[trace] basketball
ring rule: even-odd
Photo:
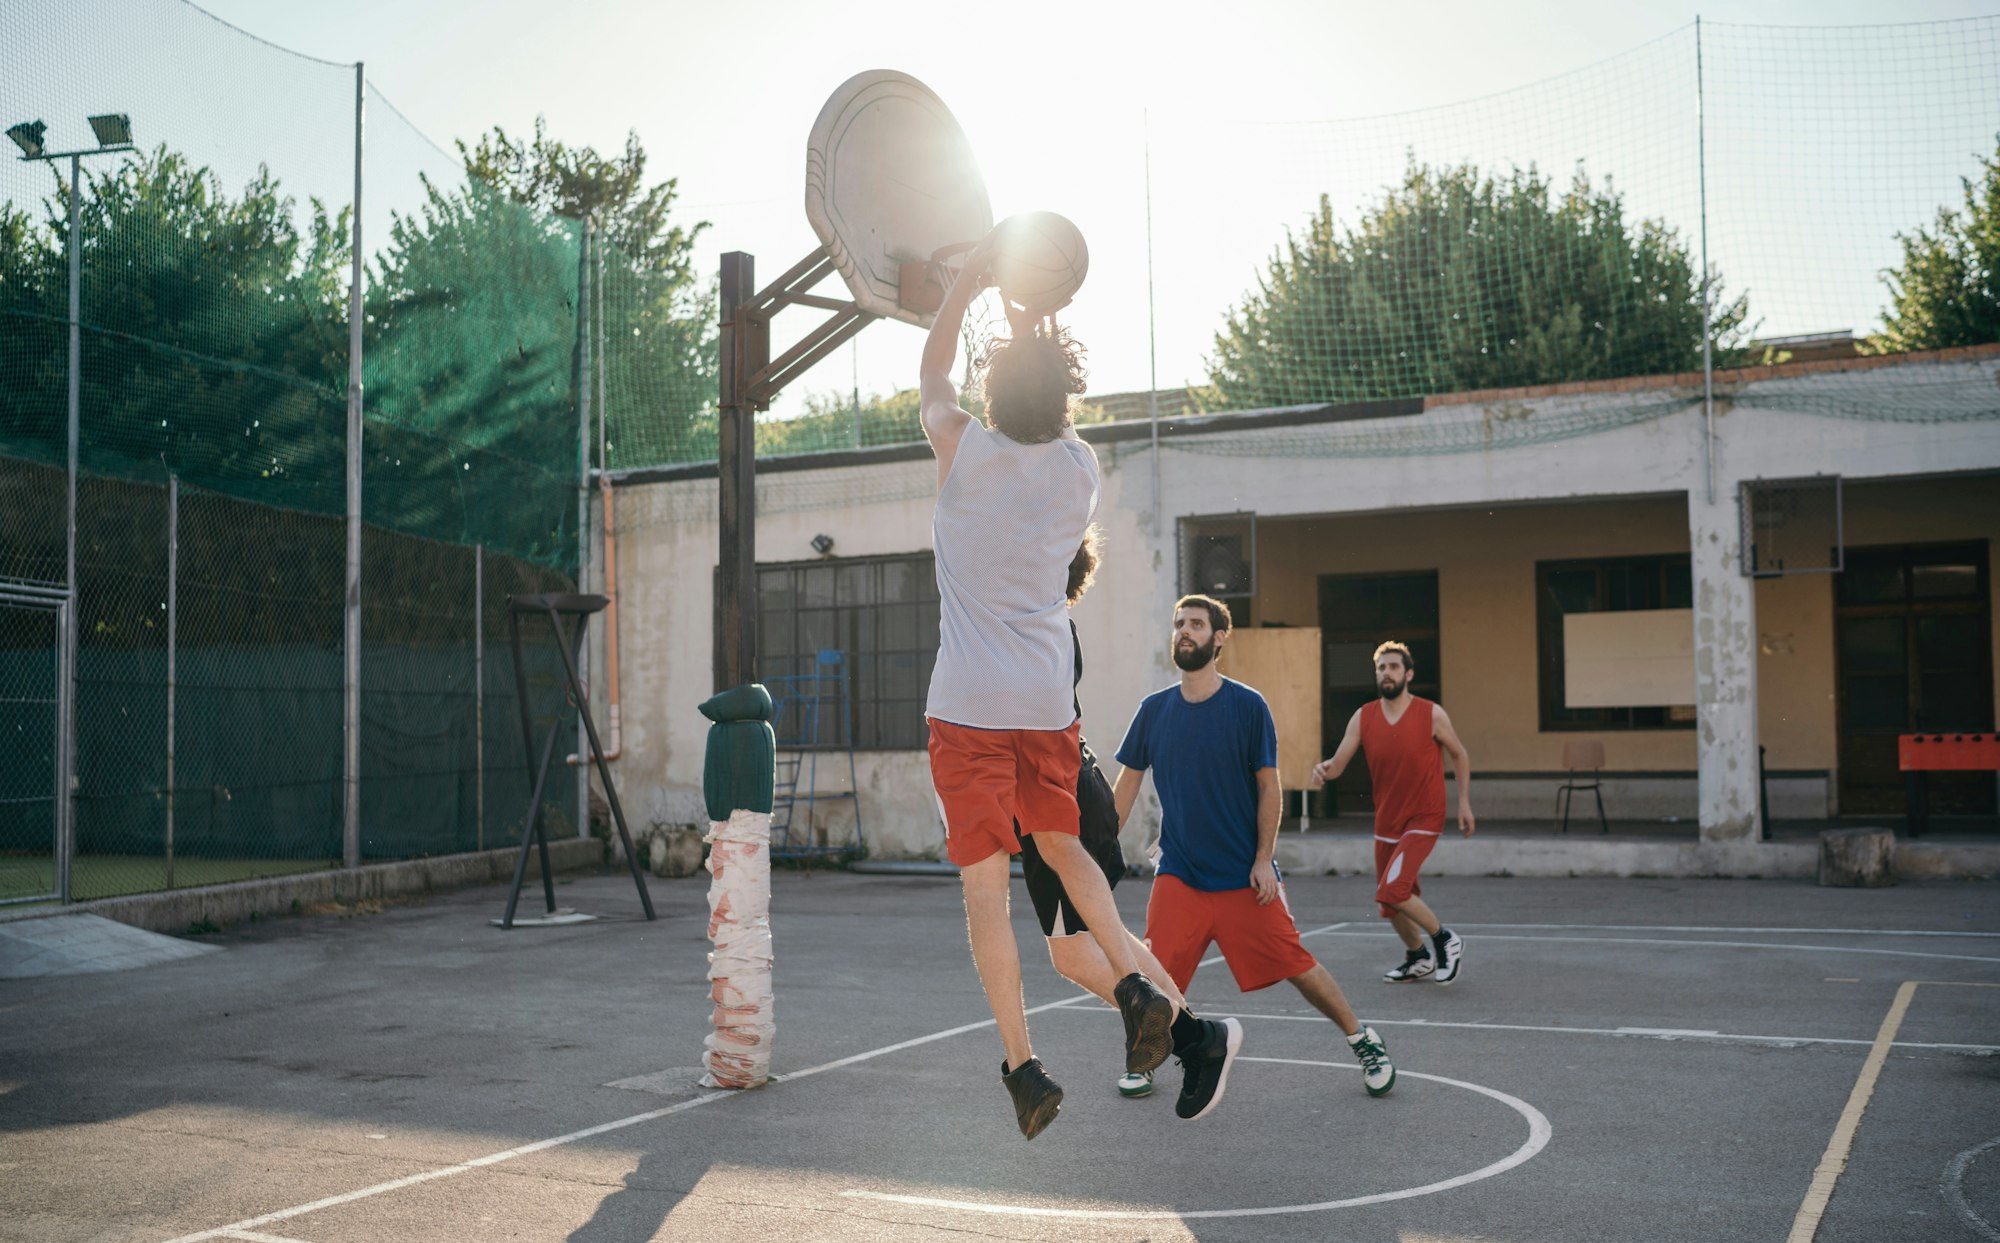
[[[1050,314],[1069,304],[1083,283],[1088,269],[1088,250],[1080,230],[1068,219],[1054,212],[1038,211],[1011,216],[995,227],[994,277],[1004,299],[1040,316]]]

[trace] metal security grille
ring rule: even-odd
[[[1742,570],[1749,577],[1772,577],[1790,574],[1839,572],[1844,567],[1844,539],[1841,478],[1835,474],[1806,477],[1744,481],[1741,486]]]
[[[60,763],[62,601],[0,586],[0,905],[54,898],[60,890],[58,870]]]

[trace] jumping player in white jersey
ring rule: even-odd
[[[1069,566],[1089,527],[1099,497],[1099,467],[1093,450],[1074,434],[1068,400],[1083,389],[1082,348],[1052,321],[1009,310],[1012,338],[994,343],[981,360],[988,422],[981,424],[960,407],[951,376],[961,324],[972,298],[991,283],[992,237],[971,252],[934,320],[921,362],[922,423],[940,466],[933,535],[940,604],[940,646],[927,700],[932,777],[947,832],[947,855],[960,869],[972,953],[1005,1049],[1001,1072],[1023,1134],[1030,1140],[1055,1118],[1064,1094],[1033,1054],[1022,1000],[1019,954],[1007,912],[1011,856],[1020,850],[1016,821],[1057,876],[1117,980],[1112,995],[1125,1023],[1127,1071],[1151,1071],[1170,1054],[1180,1002],[1141,974],[1130,935],[1117,914],[1106,880],[1080,841],[1076,784],[1080,768],[1080,732],[1072,686],[1075,656],[1065,597]]]

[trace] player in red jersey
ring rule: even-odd
[[[1404,962],[1384,974],[1387,982],[1407,982],[1430,978],[1441,985],[1453,982],[1462,967],[1463,939],[1443,926],[1422,896],[1417,874],[1446,824],[1446,796],[1441,751],[1451,756],[1459,794],[1457,815],[1460,832],[1469,838],[1477,826],[1469,800],[1470,758],[1441,705],[1408,693],[1414,667],[1408,647],[1393,640],[1381,644],[1373,654],[1380,699],[1354,712],[1334,756],[1315,765],[1311,775],[1315,789],[1341,776],[1358,748],[1366,753],[1375,804],[1374,831],[1378,905],[1407,948]]]

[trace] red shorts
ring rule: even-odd
[[[1303,947],[1281,887],[1278,899],[1259,906],[1254,888],[1212,892],[1199,890],[1164,872],[1153,881],[1148,907],[1146,934],[1153,952],[1184,992],[1211,943],[1217,944],[1240,989],[1248,993],[1303,974],[1319,964]]]
[[[1023,833],[1058,832],[1078,836],[1081,819],[1075,795],[1080,767],[1080,720],[1064,730],[998,730],[969,727],[930,718],[928,747],[933,783],[946,829],[948,859],[965,868],[1003,851],[1010,855],[1020,851],[1015,822]]]
[[[1417,873],[1438,840],[1438,832],[1430,830],[1406,830],[1397,841],[1386,841],[1378,836],[1375,840],[1375,863],[1377,879],[1376,897],[1382,918],[1389,918],[1393,913],[1391,904],[1403,902],[1422,894]]]

